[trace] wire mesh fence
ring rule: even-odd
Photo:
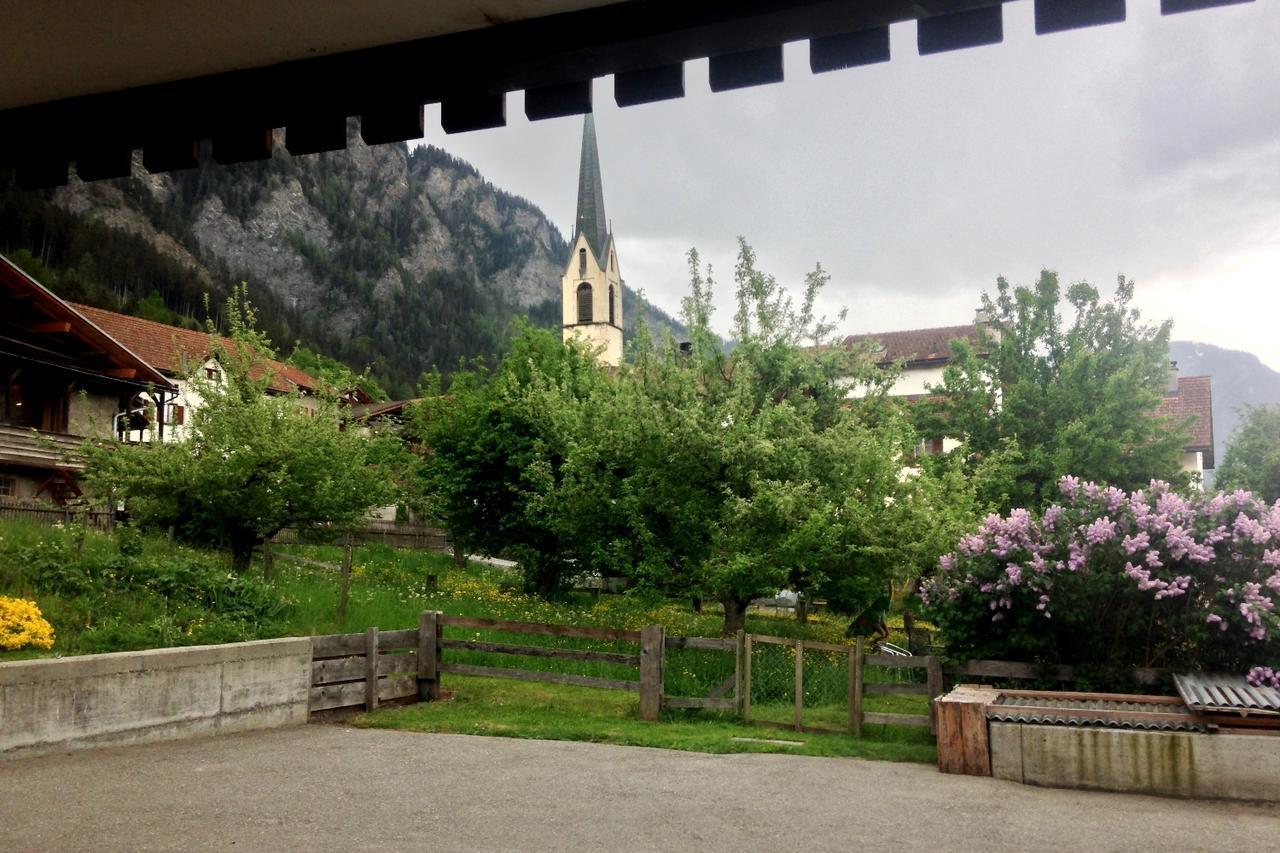
[[[848,725],[849,677],[849,653],[845,650],[802,646],[803,660],[803,723],[806,728],[817,728],[845,731]]]

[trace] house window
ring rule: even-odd
[[[171,425],[177,426],[185,424],[185,407],[181,405],[171,403],[167,405],[166,422]]]
[[[206,378],[211,381],[220,381],[220,370],[214,367],[206,367]]]
[[[17,488],[16,479],[12,477],[0,477],[0,497],[17,497]]]
[[[581,324],[593,322],[592,302],[592,289],[590,284],[583,282],[577,287],[577,322]]]
[[[614,285],[610,284],[608,293],[609,305],[609,323],[612,325],[616,325],[615,314],[615,294]]]
[[[586,276],[587,272],[587,254],[585,248],[579,250],[579,277]]]

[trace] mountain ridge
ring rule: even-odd
[[[234,284],[247,279],[264,328],[283,349],[295,343],[340,360],[357,372],[366,367],[395,396],[411,396],[422,373],[435,367],[448,371],[467,358],[492,361],[504,351],[513,319],[523,316],[538,325],[555,328],[561,323],[560,284],[569,245],[550,219],[532,202],[493,186],[470,164],[433,146],[365,146],[353,132],[346,151],[295,158],[281,150],[269,160],[224,167],[209,163],[185,172],[151,176],[137,167],[131,178],[87,184],[77,181],[55,191],[33,194],[0,185],[0,248],[24,254],[26,266],[60,295],[98,306],[188,326],[208,293],[213,313]],[[631,334],[641,306],[650,325],[683,334],[683,326],[626,287],[623,314]]]

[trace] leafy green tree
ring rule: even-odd
[[[1068,474],[1132,491],[1157,478],[1184,487],[1189,481],[1178,465],[1186,424],[1174,424],[1155,415],[1165,388],[1170,322],[1155,326],[1142,323],[1139,312],[1131,306],[1134,284],[1121,276],[1113,301],[1103,301],[1095,287],[1083,282],[1068,287],[1065,296],[1074,313],[1069,322],[1063,318],[1060,303],[1063,295],[1056,274],[1046,269],[1032,286],[1013,286],[998,278],[995,297],[983,294],[983,306],[989,317],[979,347],[962,340],[953,343],[952,359],[941,385],[930,390],[941,398],[918,407],[917,424],[925,435],[954,437],[963,443],[956,451],[979,487],[979,501],[1005,513],[1016,507],[1042,508],[1054,499],[1058,478]]]
[[[1243,419],[1228,441],[1224,460],[1215,473],[1215,486],[1224,490],[1246,489],[1253,492],[1269,503],[1280,499],[1280,405],[1246,406]]]
[[[447,392],[439,374],[430,377],[422,393],[424,399],[411,415],[407,433],[424,447],[421,488],[428,511],[446,525],[462,549],[509,556],[520,563],[528,590],[554,596],[583,566],[576,560],[580,543],[563,538],[564,525],[554,521],[562,510],[551,500],[571,449],[564,426],[565,414],[586,403],[608,380],[591,351],[576,344],[564,345],[555,333],[521,324],[509,355],[494,372],[479,365],[453,374]]]
[[[288,361],[290,365],[319,379],[329,386],[343,393],[357,386],[367,393],[376,401],[388,401],[390,397],[367,368],[363,372],[358,374],[342,362],[296,343]]]
[[[247,570],[254,548],[287,526],[352,525],[371,508],[391,502],[395,496],[393,461],[402,457],[390,440],[341,429],[334,399],[268,394],[270,342],[253,328],[254,312],[241,290],[227,304],[225,315],[233,345],[223,346],[221,338],[213,334],[214,350],[226,381],[209,380],[198,374],[190,378],[203,402],[189,421],[189,436],[182,442],[130,445],[111,440],[90,440],[84,447],[87,480],[96,492],[121,497],[139,524],[163,529],[172,526],[177,534],[188,541],[230,547],[236,570]]]
[[[929,475],[905,476],[904,467],[916,437],[900,406],[887,395],[894,376],[826,342],[832,326],[814,315],[815,297],[828,278],[820,267],[808,275],[800,304],[795,306],[775,278],[757,269],[754,251],[742,240],[734,276],[738,301],[732,331],[739,344],[728,357],[710,327],[713,281],[690,252],[691,292],[682,309],[691,340],[683,349],[669,337],[657,346],[640,323],[631,362],[604,392],[564,418],[573,449],[544,505],[563,509],[557,516],[566,540],[591,544],[583,559],[603,572],[626,575],[665,594],[717,599],[724,606],[726,633],[741,629],[749,601],[788,586],[829,600],[835,608],[854,613],[887,591],[891,579],[908,577],[945,551],[954,535],[972,520],[960,502],[939,505],[943,483]],[[860,399],[849,399],[850,384],[863,386]],[[947,530],[949,534],[930,538],[929,529]]]

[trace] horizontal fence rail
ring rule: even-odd
[[[109,531],[114,527],[114,513],[105,509],[91,509],[67,507],[48,507],[0,502],[0,520],[24,521],[47,526],[78,524],[98,530]]]
[[[381,632],[375,627],[363,633],[319,636],[312,638],[312,664],[309,709],[311,713],[361,705],[365,710],[375,710],[381,702],[411,698],[419,695],[418,670],[419,631],[413,629]]]

